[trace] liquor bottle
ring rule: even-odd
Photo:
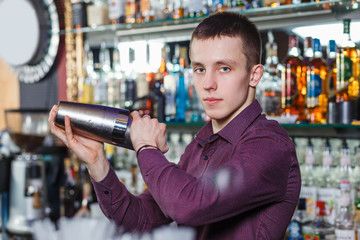
[[[295,212],[291,221],[288,227],[288,236],[287,240],[302,240],[304,239],[304,235],[303,230],[304,226],[310,223],[306,216],[306,199],[304,198],[299,198],[297,206]]]
[[[65,158],[67,159],[64,159],[64,167],[66,179],[65,183],[61,190],[62,209],[61,216],[68,217],[73,217],[78,210],[80,209],[81,205],[82,196],[81,191],[78,184],[75,168],[69,158]]]
[[[177,157],[176,152],[178,144],[179,134],[178,132],[167,131],[167,143],[169,147],[169,150],[165,155],[169,162],[177,163]]]
[[[329,91],[329,101],[332,101],[331,97],[332,98],[334,98],[333,100],[335,101],[335,96],[333,97],[331,93],[333,93],[336,89],[336,76],[337,72],[336,65],[336,44],[335,40],[329,40],[329,43],[327,49],[327,62],[329,69],[329,83],[328,81]]]
[[[153,99],[150,95],[150,88],[151,88],[150,84],[153,80],[153,74],[151,73],[140,73],[137,75],[136,84],[136,97],[132,109],[135,110],[135,109],[139,111],[140,115],[148,115],[153,116],[152,107],[153,103]]]
[[[152,109],[153,117],[157,118],[160,122],[166,121],[165,120],[165,100],[164,89],[162,82],[163,82],[163,78],[161,74],[162,73],[156,73],[153,80],[154,82],[153,86],[151,89],[151,95],[153,100]]]
[[[115,38],[114,45],[114,46],[112,54],[112,63],[113,79],[113,89],[109,91],[110,84],[109,83],[108,92],[109,96],[113,95],[112,96],[111,99],[113,102],[114,107],[121,108],[125,107],[124,106],[125,98],[125,78],[120,59],[120,50],[118,47],[118,42]],[[111,97],[108,97],[109,101],[109,105],[111,103],[110,98]]]
[[[339,115],[337,110],[336,97],[336,77],[337,73],[336,62],[336,44],[335,40],[329,40],[329,43],[327,49],[327,61],[326,59],[329,69],[328,80],[327,85],[328,83],[328,104],[327,123],[330,124],[334,124],[339,122]]]
[[[278,61],[278,55],[277,51],[278,47],[274,39],[273,33],[270,31],[268,31],[268,41],[266,44],[266,55],[264,71],[261,84],[257,88],[258,93],[259,91],[259,96],[258,96],[260,104],[263,108],[263,112],[268,115],[277,116],[281,114],[281,81],[278,75],[277,69]]]
[[[165,113],[165,117],[166,121],[173,121],[175,118],[176,106],[175,102],[176,86],[176,80],[174,75],[170,74],[164,77],[164,78],[165,100],[166,98]]]
[[[357,186],[360,181],[360,145],[355,148],[355,152],[354,167],[351,175],[350,182],[353,183],[354,189],[355,189],[359,186]]]
[[[340,152],[339,160],[340,162],[340,166],[339,173],[337,181],[338,187],[342,180],[349,180],[351,179],[352,171],[350,154],[350,150],[347,144],[346,139],[343,139],[342,146]]]
[[[327,84],[328,73],[329,71],[328,66],[322,56],[322,51],[321,47],[320,40],[315,38],[313,41],[314,56],[307,67],[307,72],[306,76],[307,88],[306,100],[307,114],[307,119],[312,123],[326,123],[327,105],[327,93],[328,95]]]
[[[101,105],[105,105],[107,104],[108,96],[108,75],[111,69],[110,62],[110,54],[105,42],[102,42],[100,47],[99,56],[99,67],[96,69],[97,73],[97,77],[95,82],[94,91],[94,100],[95,104]]]
[[[90,217],[90,205],[95,202],[93,196],[93,190],[89,175],[85,165],[80,163],[78,172],[79,176],[77,185],[80,190],[81,190],[81,194],[82,196],[80,209],[75,213],[74,217]]]
[[[130,65],[129,70],[125,72],[125,89],[124,87],[125,98],[124,107],[128,109],[132,109],[133,104],[137,97],[137,85],[136,81],[138,72],[137,74],[134,64],[135,62],[135,51],[133,48],[129,48],[128,57]]]
[[[176,108],[176,101],[177,81],[178,77],[176,73],[180,67],[179,68],[179,64],[175,63],[171,64],[166,64],[167,68],[169,65],[169,74],[165,75],[164,78],[164,85],[166,101],[165,110],[165,115],[166,121],[171,121],[175,120]],[[179,59],[175,56],[179,56],[180,47],[179,45],[175,45],[175,47],[174,60]]]
[[[326,220],[325,202],[321,201],[316,201],[316,216],[314,220],[303,228],[304,234],[304,239],[318,239],[320,240],[325,239],[331,239],[331,240],[335,239],[334,227],[329,223]]]
[[[178,163],[179,159],[180,161],[180,156],[184,153],[184,149],[185,147],[183,137],[184,134],[181,132],[179,133],[178,134],[178,138],[176,143],[175,144],[176,148],[175,146],[175,150],[176,162],[174,163]]]
[[[231,5],[230,1],[226,0],[219,0],[215,1],[216,3],[216,11],[219,12],[226,11],[227,8],[231,6]]]
[[[176,100],[176,108],[175,121],[182,122],[184,122],[186,118],[186,114],[188,107],[189,104],[188,87],[185,81],[185,70],[188,65],[187,62],[187,47],[180,47],[179,50],[179,63],[174,73],[177,75],[177,84],[175,102]]]
[[[143,22],[144,18],[143,20],[143,17],[141,9],[141,0],[135,0],[135,21],[136,23],[140,23]]]
[[[76,28],[86,27],[87,25],[87,13],[86,15],[87,3],[83,0],[71,0],[72,4],[72,9],[73,23],[73,27]]]
[[[183,0],[177,0],[179,1],[174,1],[174,10],[173,19],[179,19],[184,18],[185,14],[184,12],[185,10],[183,4]]]
[[[125,7],[125,22],[128,23],[135,23],[136,21],[136,9],[137,11],[136,1],[134,0],[127,0]]]
[[[165,0],[163,11],[162,16],[163,14],[163,19],[173,19],[174,11],[174,4],[173,0]]]
[[[95,71],[94,70],[94,61],[93,52],[90,48],[88,41],[85,41],[84,45],[83,58],[83,81],[79,81],[80,86],[79,87],[78,96],[78,100],[80,103],[84,103],[93,104],[94,102],[94,74],[96,75]]]
[[[191,68],[187,68],[185,74],[185,79],[187,79],[188,84],[188,88],[189,104],[190,104],[187,115],[186,121],[188,122],[192,122],[205,121],[203,117],[204,113],[204,110],[196,92],[193,81],[193,72]]]
[[[114,107],[117,101],[117,97],[120,95],[118,94],[117,79],[115,78],[115,74],[114,65],[113,63],[111,67],[110,65],[110,69],[108,73],[107,74],[107,98],[106,105],[113,107]],[[113,59],[114,58],[114,54],[111,55],[113,55]],[[112,52],[114,53],[114,51]],[[116,56],[115,57],[116,59]]]
[[[330,144],[328,138],[326,138],[325,145],[323,149],[322,156],[322,165],[319,171],[317,180],[318,194],[318,201],[324,201],[326,205],[326,218],[329,223],[334,225],[336,216],[335,205],[337,189],[335,186],[335,179],[333,179],[333,170],[332,157]]]
[[[167,75],[168,75],[167,62],[168,64],[169,59],[169,55],[170,49],[168,45],[164,45],[164,46],[161,50],[161,61],[159,69],[159,73],[163,75],[163,77]]]
[[[315,180],[315,169],[314,165],[315,161],[314,150],[311,140],[311,138],[308,138],[308,142],[306,147],[305,160],[304,166],[302,170],[302,184],[300,196],[301,197],[306,199],[307,207],[306,211],[308,216],[306,217],[312,221],[315,217],[315,203],[317,200],[318,195],[317,192],[317,188],[316,186],[317,184]]]
[[[339,212],[337,215],[335,223],[335,231],[336,239],[339,240],[356,240],[354,225],[353,215],[351,211],[351,192],[350,181],[348,180],[341,180],[340,185],[340,202],[339,200],[340,207]]]
[[[191,4],[189,4],[188,15],[190,17],[202,17],[204,15],[204,11],[205,7],[204,1],[200,0],[195,0],[191,1]]]
[[[307,69],[309,65],[311,60],[312,60],[314,56],[313,43],[313,38],[311,37],[306,37],[304,40],[303,59],[302,76],[305,80],[306,79]]]
[[[96,26],[109,24],[109,12],[108,4],[106,0],[94,0],[92,4],[88,4],[87,7],[87,22],[88,26],[96,27]]]
[[[356,189],[355,187],[356,193],[356,201],[354,205],[355,206],[354,217],[354,228],[356,232],[357,238],[360,234],[360,182],[357,182],[356,185]]]
[[[337,92],[336,99],[337,102],[342,102],[356,99],[359,94],[359,78],[358,80],[359,72],[359,58],[356,45],[352,40],[350,34],[350,19],[343,19],[343,32],[342,41],[337,45],[336,56],[336,61],[337,73],[336,82],[337,80],[336,88]]]
[[[214,1],[210,0],[204,0],[204,15],[208,15],[214,13],[216,10],[216,3],[215,5]]]
[[[109,20],[111,24],[114,24],[125,23],[125,18],[126,20],[125,14],[126,0],[108,0],[109,12]]]
[[[300,55],[300,50],[298,46],[298,37],[292,34],[289,38],[289,46],[287,56],[283,62],[283,67],[281,72],[282,90],[282,95],[281,99],[282,103],[282,115],[286,116],[293,115],[298,115],[297,120],[301,121],[306,119],[305,112],[305,105],[306,83],[306,79],[303,78],[302,73],[302,69],[303,63],[302,58]]]

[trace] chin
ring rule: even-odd
[[[227,117],[228,116],[223,113],[219,113],[208,111],[210,112],[206,112],[207,116],[211,119],[216,121],[220,121],[227,118]]]

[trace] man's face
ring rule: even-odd
[[[191,43],[190,52],[191,62],[194,74],[193,77],[195,89],[207,115],[212,119],[226,125],[229,122],[238,114],[251,103],[252,99],[249,99],[249,89],[250,75],[246,68],[247,60],[241,48],[242,42],[240,38],[236,37],[227,37],[223,36],[205,40],[193,39]]]

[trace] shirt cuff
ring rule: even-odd
[[[121,196],[121,192],[122,193],[127,190],[126,189],[124,185],[120,182],[113,168],[110,166],[109,170],[107,174],[104,179],[98,182],[96,182],[92,177],[91,180],[95,190],[100,207],[102,210],[105,216],[111,219],[113,214],[112,211],[112,204],[117,198]]]

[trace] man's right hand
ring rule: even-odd
[[[100,181],[106,176],[109,169],[109,163],[105,156],[104,149],[104,144],[100,142],[81,136],[72,132],[71,121],[69,117],[65,115],[65,130],[55,125],[55,119],[58,105],[54,105],[50,112],[48,121],[50,126],[51,132],[53,134],[61,140],[86,166],[88,170],[91,177],[96,181]]]

